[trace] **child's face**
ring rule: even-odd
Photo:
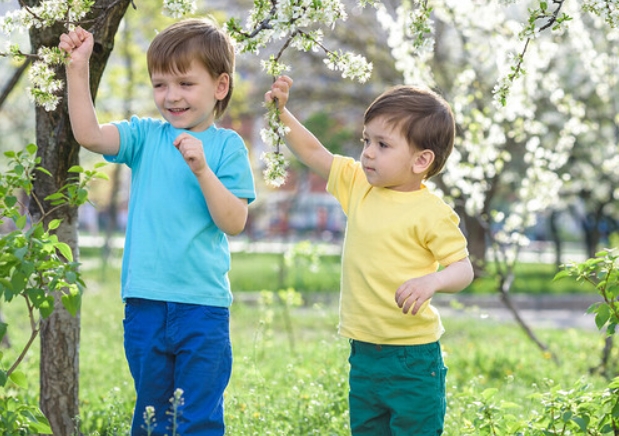
[[[410,147],[407,141],[398,128],[394,128],[386,122],[383,117],[377,117],[365,125],[363,136],[364,147],[361,156],[361,163],[368,182],[373,186],[387,188],[399,191],[412,191],[420,188],[422,179],[421,175],[413,173],[413,165],[417,152]]]
[[[185,73],[168,73],[154,72],[151,77],[155,104],[163,117],[176,128],[192,131],[204,131],[214,123],[214,108],[217,101],[224,98],[228,91],[228,79],[225,74],[214,80],[204,66],[194,60]]]

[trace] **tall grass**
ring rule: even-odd
[[[347,401],[348,341],[336,335],[337,306],[319,304],[290,307],[275,302],[268,304],[242,303],[239,297],[232,307],[231,328],[234,356],[232,380],[226,393],[226,421],[230,435],[349,435]],[[449,367],[448,380],[449,404],[446,435],[454,436],[478,433],[464,431],[462,422],[473,422],[475,403],[487,389],[498,388],[495,401],[513,402],[524,411],[541,409],[542,405],[530,395],[549,383],[569,387],[581,378],[598,389],[606,385],[606,380],[589,374],[589,369],[598,363],[604,339],[595,331],[543,329],[536,332],[562,363],[557,366],[548,356],[541,353],[511,321],[502,322],[480,317],[465,311],[457,312],[444,320],[447,331],[442,340],[446,362]],[[123,353],[122,336],[123,309],[118,291],[119,271],[112,267],[103,281],[98,271],[85,271],[88,288],[84,296],[81,317],[82,330],[80,360],[81,431],[87,435],[127,435],[134,398],[132,382]],[[16,347],[5,351],[3,364],[9,361],[26,334],[29,325],[16,301],[2,308],[10,327],[9,334]],[[34,402],[38,391],[38,348],[29,353],[21,370],[26,372],[31,383],[26,395]],[[256,284],[262,274],[254,271],[252,277]],[[272,282],[261,287],[274,290]],[[272,265],[267,262],[261,267],[265,270]]]

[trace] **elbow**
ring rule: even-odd
[[[236,236],[243,232],[246,226],[247,220],[247,213],[240,216],[235,219],[229,220],[226,226],[221,229],[229,236]]]
[[[464,275],[463,273],[464,279],[465,284],[463,288],[463,289],[469,286],[473,281],[475,277],[474,270],[469,258],[466,258],[466,267]]]

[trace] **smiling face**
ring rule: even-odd
[[[229,84],[229,76],[224,72],[215,80],[201,63],[193,61],[184,72],[153,72],[151,76],[154,100],[159,111],[166,121],[176,128],[197,132],[206,130],[213,124],[215,117],[214,111],[216,103],[228,94]]]
[[[430,152],[426,150],[416,150],[408,144],[400,129],[387,122],[385,118],[381,116],[373,119],[364,127],[363,140],[364,145],[360,160],[368,182],[373,186],[391,189],[399,191],[413,191],[419,189],[427,168],[425,162]]]

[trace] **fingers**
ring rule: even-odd
[[[288,100],[290,88],[292,87],[293,81],[290,77],[286,76],[279,76],[272,85],[270,90],[265,93],[265,102],[271,102],[277,98],[280,108],[281,108],[285,105]]]
[[[411,315],[416,315],[419,311],[424,302],[427,301],[428,297],[426,297],[420,292],[416,292],[414,288],[411,288],[407,286],[401,286],[396,292],[395,299],[397,304],[402,310],[402,312],[406,314],[410,312]]]
[[[196,149],[202,150],[202,142],[198,140],[198,139],[187,133],[182,133],[174,140],[173,144],[184,156],[186,152],[191,150]]]
[[[187,133],[182,133],[173,141],[173,145],[178,149],[186,163],[187,163],[194,172],[201,170],[206,167],[206,161],[204,155],[203,145],[200,140]]]
[[[65,52],[70,53],[81,46],[86,41],[93,36],[89,32],[85,30],[78,26],[75,30],[70,31],[61,35],[60,38],[59,48]]]

